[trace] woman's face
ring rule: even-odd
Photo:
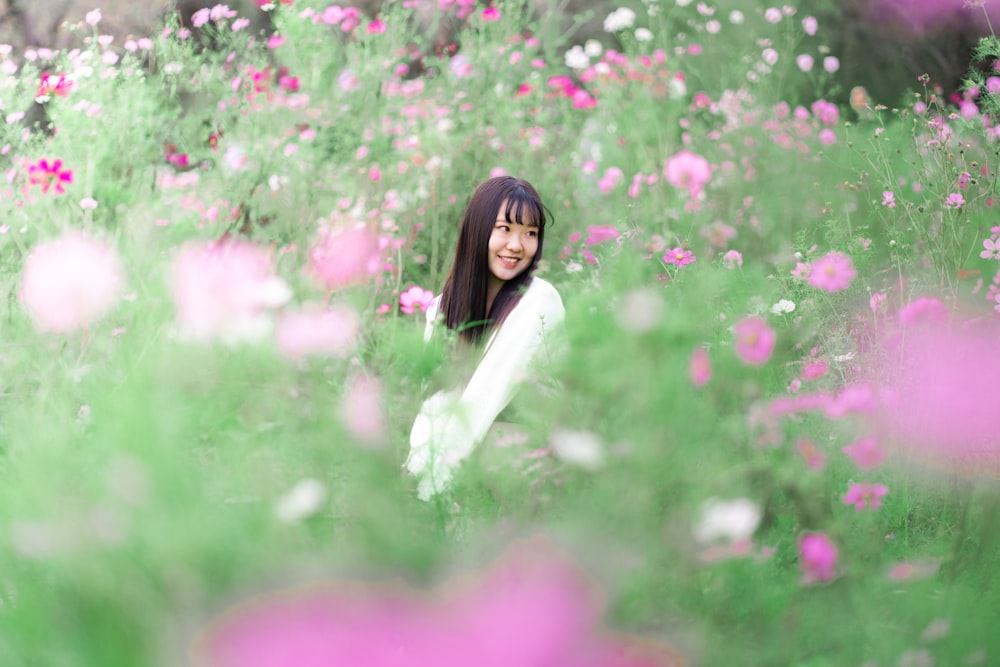
[[[526,219],[526,225],[507,221],[504,215],[507,203],[506,199],[501,205],[496,217],[489,241],[488,264],[492,280],[503,282],[509,281],[524,272],[531,265],[538,248],[538,224]],[[511,217],[516,217],[513,211]]]

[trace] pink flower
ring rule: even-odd
[[[729,250],[723,255],[722,260],[724,266],[728,269],[733,269],[743,264],[743,259],[741,253],[735,250]]]
[[[368,34],[381,34],[385,33],[386,29],[386,25],[377,19],[372,21],[367,25],[366,30]]]
[[[644,646],[624,636],[607,632],[601,627],[602,605],[592,585],[568,558],[557,552],[546,540],[536,538],[513,545],[492,567],[473,576],[453,576],[443,589],[429,595],[398,585],[325,582],[261,596],[228,611],[209,625],[194,647],[196,663],[208,667],[325,667],[336,665],[362,665],[369,667],[435,666],[439,667],[482,666],[637,667],[641,665],[681,664],[683,660],[667,647]]]
[[[991,259],[1000,260],[1000,241],[995,241],[992,239],[985,239],[982,246],[986,249],[980,253],[981,258],[986,259]]]
[[[336,356],[343,357],[352,352],[356,345],[359,331],[359,322],[357,314],[352,310],[342,307],[323,310],[314,306],[306,306],[300,310],[285,312],[278,322],[276,333],[276,342],[279,350],[286,358],[295,359],[311,356]]]
[[[363,283],[378,272],[381,262],[377,238],[363,223],[349,227],[329,228],[322,231],[318,240],[309,253],[309,269],[323,289],[333,291]]]
[[[54,184],[56,193],[66,193],[63,184],[73,183],[73,171],[63,168],[63,161],[58,159],[51,162],[44,158],[28,167],[28,176],[30,185],[39,185],[43,193],[47,193]]]
[[[501,17],[501,12],[495,7],[491,6],[485,8],[482,12],[482,19],[487,22],[491,22],[498,21]]]
[[[837,292],[848,288],[853,279],[857,275],[850,257],[838,251],[832,251],[811,263],[808,279],[810,285],[828,292]]]
[[[822,377],[829,371],[829,364],[825,358],[820,358],[807,364],[806,364],[801,373],[802,380],[809,381]]]
[[[874,312],[878,312],[888,296],[884,293],[876,293],[871,296],[869,301],[870,309]]]
[[[921,297],[901,308],[898,314],[899,323],[904,326],[927,323],[942,322],[948,319],[948,311],[940,300],[930,297]]]
[[[760,365],[766,363],[771,357],[776,341],[776,334],[766,323],[762,318],[753,316],[744,319],[734,325],[733,330],[735,337],[735,352],[738,358],[744,362],[753,365]]]
[[[832,129],[826,128],[819,132],[818,138],[823,145],[828,146],[834,144],[837,140],[835,132]]]
[[[814,60],[812,56],[808,54],[802,54],[796,57],[796,63],[799,69],[803,72],[807,72],[811,70],[814,64]]]
[[[963,196],[959,193],[950,193],[946,199],[945,204],[946,208],[958,209],[966,203]]]
[[[827,456],[810,441],[805,439],[801,439],[796,442],[796,447],[803,458],[807,467],[816,470],[823,469]]]
[[[587,226],[588,235],[584,241],[584,246],[593,246],[608,241],[617,239],[620,235],[617,229],[613,226],[609,225],[603,226]]]
[[[823,60],[823,67],[825,71],[831,74],[835,73],[839,70],[840,66],[840,62],[838,58],[834,56],[826,56]]]
[[[47,101],[51,96],[62,97],[67,96],[73,87],[72,81],[67,78],[65,74],[60,74],[57,79],[47,72],[43,72],[40,78],[40,82],[36,92],[36,101],[42,102]]]
[[[1000,373],[1000,356],[996,355],[1000,328],[995,321],[965,330],[952,326],[948,321],[926,321],[921,326],[908,328],[901,340],[887,342],[880,354],[886,374],[884,393],[889,397],[880,408],[880,425],[890,440],[920,460],[936,467],[968,474],[992,474],[1000,464],[1000,430],[996,425],[996,383]]]
[[[803,573],[801,582],[805,584],[830,581],[836,574],[836,565],[838,554],[836,547],[830,539],[823,533],[807,533],[800,538],[798,544],[800,559],[800,568]]]
[[[808,16],[802,20],[803,29],[807,35],[811,36],[815,35],[818,29],[818,22],[816,18],[811,16]]]
[[[868,470],[873,469],[881,465],[886,460],[886,454],[875,438],[871,437],[866,437],[860,439],[853,444],[843,447],[842,450],[851,460],[858,469],[863,470]]]
[[[957,186],[958,184],[959,189],[967,189],[970,187],[971,179],[971,174],[968,172],[961,172],[958,177]]]
[[[669,158],[666,162],[663,170],[666,180],[673,186],[680,189],[686,188],[692,198],[698,197],[711,177],[711,167],[706,159],[689,151],[684,150]]]
[[[893,191],[884,191],[883,193],[882,206],[890,208],[895,208],[896,204]]]
[[[88,25],[93,26],[97,26],[101,22],[102,18],[102,14],[100,9],[94,9],[94,10],[87,12],[85,16],[85,21]]]
[[[857,511],[861,511],[867,507],[874,510],[880,508],[882,504],[881,499],[886,495],[888,491],[887,487],[881,484],[853,483],[850,486],[843,499],[843,503],[847,505],[854,505]]]
[[[105,315],[115,306],[124,283],[124,272],[117,252],[113,246],[91,238],[77,231],[71,231],[53,240],[40,243],[33,248],[26,258],[20,284],[19,296],[36,328],[40,332],[67,333],[87,328]]]
[[[697,260],[692,251],[686,250],[680,247],[676,247],[666,252],[662,259],[665,263],[672,264],[681,267],[685,266]]]
[[[376,379],[359,375],[351,381],[348,391],[341,404],[340,415],[341,419],[352,435],[363,443],[372,444],[380,442],[385,434],[385,420],[382,407],[382,389],[380,384]]]
[[[435,296],[433,292],[422,288],[418,286],[413,286],[401,294],[399,299],[401,312],[413,315],[417,312],[426,312],[434,300]]]
[[[291,295],[290,289],[274,272],[270,250],[247,241],[227,240],[221,242],[191,243],[183,248],[173,263],[171,273],[171,288],[176,307],[178,334],[187,340],[235,342],[265,337],[273,327],[268,310],[287,302]]]
[[[689,364],[689,376],[693,385],[700,388],[704,386],[710,381],[712,374],[712,369],[710,357],[708,351],[702,347],[698,347],[692,352]]]

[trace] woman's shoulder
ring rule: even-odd
[[[550,283],[542,278],[537,277],[533,277],[526,293],[525,296],[532,296],[532,298],[546,301],[557,302],[562,306],[562,299],[557,289]]]

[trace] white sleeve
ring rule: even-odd
[[[561,298],[551,285],[537,279],[540,284],[529,290],[490,340],[474,373],[464,388],[438,393],[425,401],[414,423],[410,436],[410,452],[406,465],[407,470],[419,477],[418,494],[424,501],[449,486],[452,472],[484,438],[498,415],[508,405],[525,373],[533,362],[545,356],[554,332],[562,326],[565,314]]]

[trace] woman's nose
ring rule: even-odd
[[[508,248],[515,249],[520,249],[522,245],[520,235],[516,234],[512,234],[508,239],[507,244]]]

